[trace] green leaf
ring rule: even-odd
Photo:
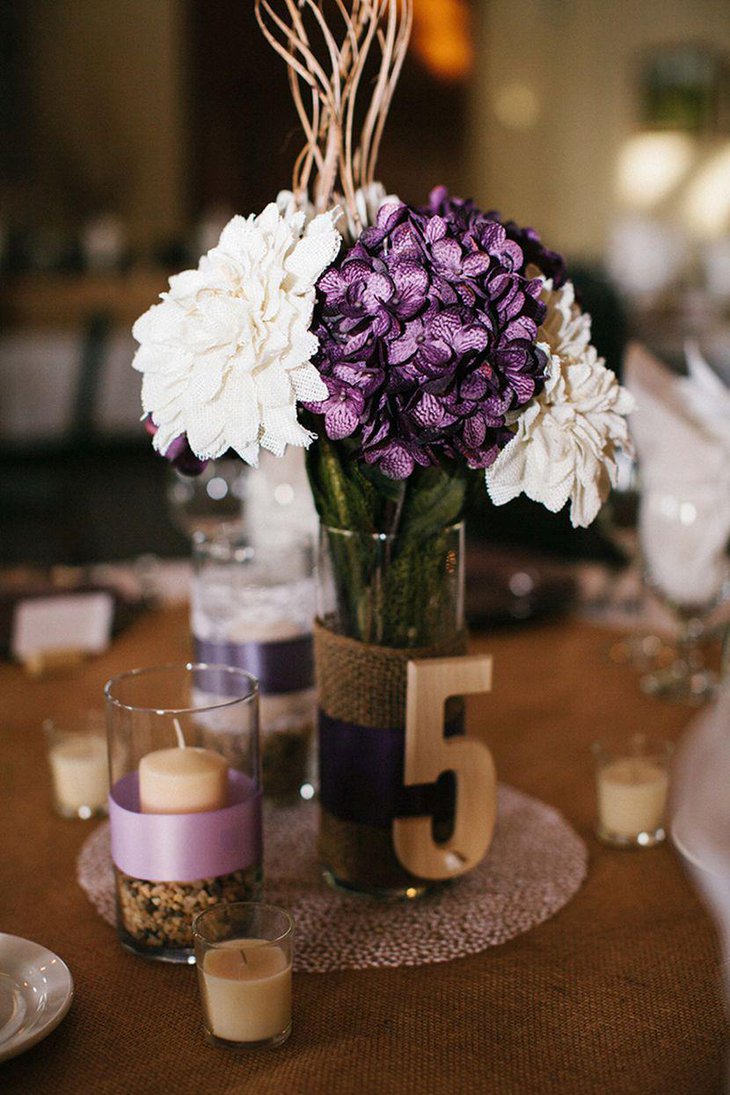
[[[377,495],[374,487],[361,473],[353,448],[342,442],[333,442],[325,436],[323,427],[315,419],[315,426],[319,426],[319,439],[307,450],[306,459],[307,471],[317,510],[323,523],[330,526],[361,531],[377,531],[374,521],[377,505]]]
[[[404,540],[420,539],[460,520],[463,516],[467,490],[467,482],[463,474],[455,474],[445,467],[420,469],[411,477],[400,523],[401,535]]]

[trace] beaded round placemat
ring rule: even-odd
[[[324,883],[316,852],[318,807],[310,802],[282,809],[265,804],[265,899],[289,908],[296,923],[294,968],[301,973],[428,964],[466,956],[504,942],[527,931],[549,918],[568,902],[583,882],[587,868],[587,846],[558,812],[538,800],[506,785],[500,785],[497,824],[490,851],[480,866],[462,878],[417,901],[390,904],[338,894]],[[103,823],[85,841],[78,859],[78,881],[99,913],[111,924],[116,923],[108,823]]]

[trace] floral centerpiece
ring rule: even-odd
[[[402,725],[406,657],[460,652],[465,644],[460,595],[460,526],[474,491],[485,488],[497,506],[523,493],[555,512],[570,502],[573,526],[591,523],[616,476],[615,449],[629,446],[625,416],[632,402],[590,343],[590,317],[581,310],[561,257],[545,247],[536,233],[436,187],[424,204],[411,205],[389,195],[373,177],[378,145],[410,33],[411,4],[382,0],[337,6],[344,28],[339,40],[316,0],[283,0],[282,13],[268,0],[258,0],[256,11],[267,39],[286,60],[307,143],[295,165],[293,190],[283,192],[258,215],[234,217],[197,268],[171,278],[168,293],[135,323],[135,367],[143,374],[142,404],[155,449],[189,473],[230,451],[255,467],[261,448],[280,456],[289,445],[307,448],[308,475],[323,528],[321,568],[330,588],[322,603],[318,652],[322,734],[323,853],[333,875],[342,883],[383,893],[414,888],[389,845],[389,823],[402,809],[402,741],[385,747],[383,734]],[[371,100],[355,142],[355,97],[372,50],[381,53]],[[305,14],[322,38],[329,65],[317,59]],[[427,809],[448,821],[448,787]],[[460,730],[457,707],[450,715],[451,732]]]

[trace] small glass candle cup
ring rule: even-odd
[[[669,787],[670,763],[674,745],[669,741],[637,734],[622,744],[595,743],[592,748],[596,765],[597,795],[597,835],[603,843],[620,848],[652,847],[666,839],[665,818]]]
[[[280,1046],[287,1040],[291,1031],[291,1004],[293,921],[283,908],[256,902],[236,902],[216,906],[198,915],[193,922],[195,953],[206,1037],[210,1044],[240,1050]]]
[[[105,815],[108,809],[109,778],[104,712],[92,710],[63,720],[52,718],[44,720],[43,728],[46,738],[52,786],[53,804],[56,813],[63,818],[79,818],[85,820]]]

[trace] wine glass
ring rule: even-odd
[[[644,672],[667,659],[670,649],[658,635],[650,633],[640,626],[645,602],[645,590],[640,564],[640,552],[638,524],[641,487],[637,460],[627,452],[620,450],[616,453],[617,473],[616,481],[606,502],[599,512],[599,525],[602,533],[620,555],[623,565],[621,573],[614,579],[610,605],[632,630],[609,647],[608,656],[614,662],[631,665]]]
[[[198,477],[189,477],[171,467],[168,474],[167,500],[168,510],[173,521],[184,534],[192,538],[196,532],[213,533],[223,522],[235,522],[241,519],[243,502],[246,489],[246,466],[238,459],[223,458],[209,463]]]
[[[641,678],[641,688],[649,694],[682,702],[698,703],[713,696],[718,678],[704,663],[703,642],[720,626],[727,609],[730,595],[730,563],[727,552],[728,530],[730,526],[729,501],[726,484],[689,479],[675,482],[663,481],[644,486],[639,511],[639,537],[647,582],[654,593],[673,612],[679,627],[677,657],[671,665]]]

